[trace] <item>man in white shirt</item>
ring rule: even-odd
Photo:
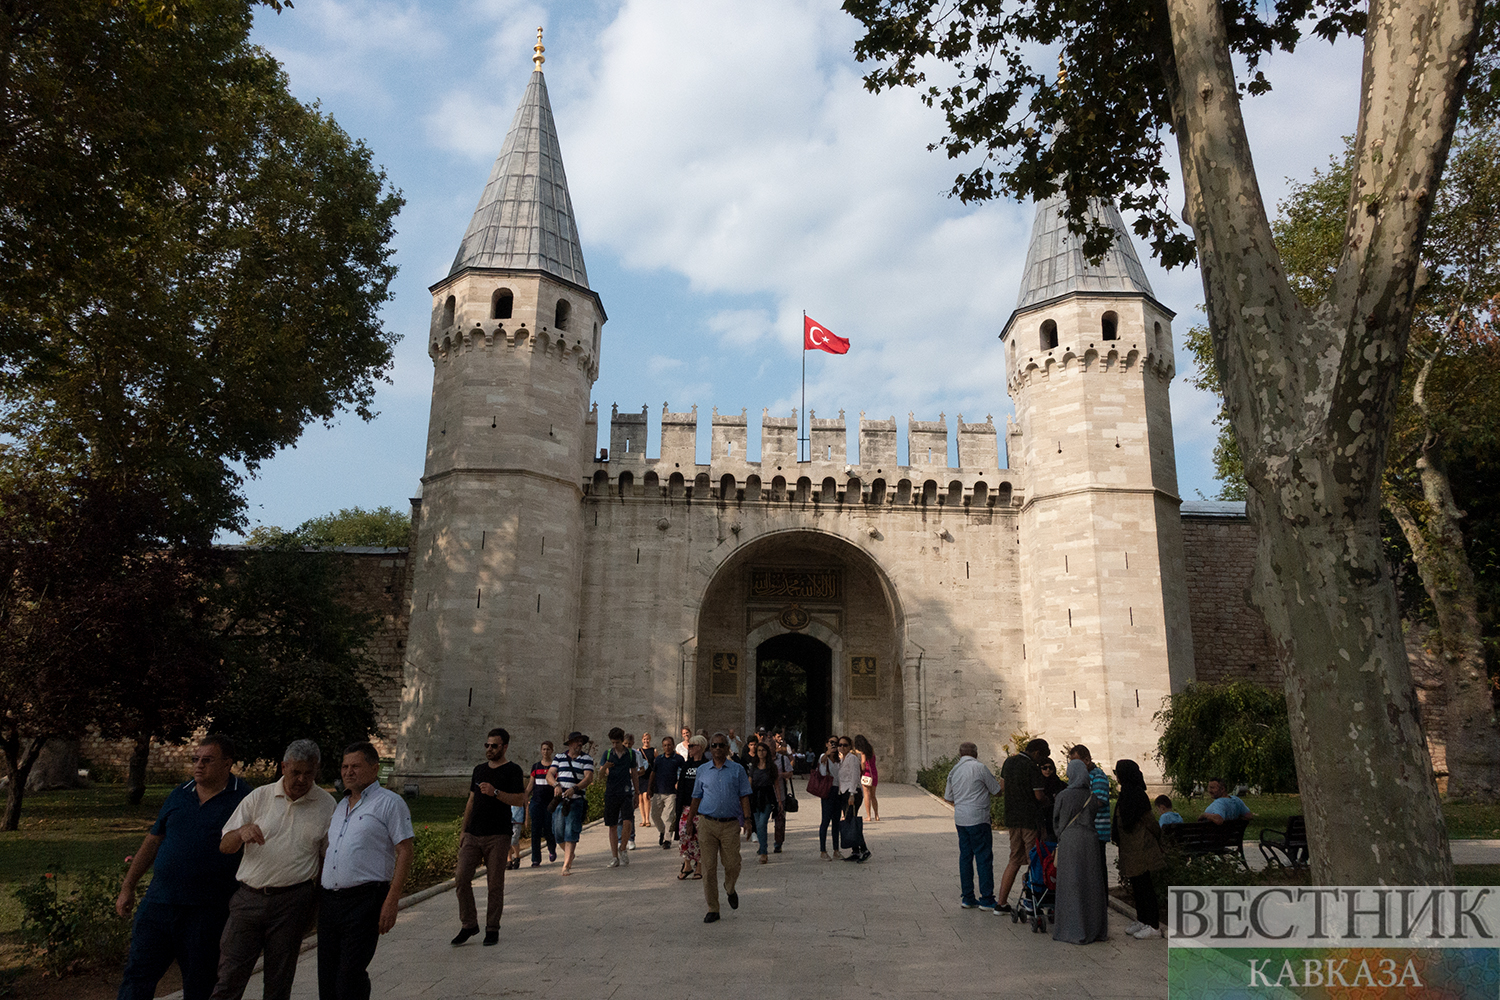
[[[316,910],[318,877],[334,802],[332,796],[315,784],[321,754],[314,741],[300,738],[288,746],[283,757],[281,780],[256,788],[239,804],[223,828],[219,851],[227,856],[245,850],[237,872],[239,887],[229,903],[229,916],[221,938],[217,985],[212,1000],[240,1000],[259,956],[264,950],[264,1000],[287,1000],[291,993],[302,939],[310,928]]]
[[[993,839],[991,825],[991,798],[1001,792],[1001,784],[984,764],[977,760],[977,746],[970,742],[961,743],[958,759],[949,773],[943,798],[953,806],[960,850],[961,907],[994,911],[996,907],[993,866]],[[974,882],[974,870],[977,866],[979,880],[979,895],[976,901]]]
[[[414,854],[414,833],[409,810],[401,796],[378,784],[379,756],[373,745],[365,741],[346,747],[340,773],[349,796],[335,805],[327,830],[328,844],[322,875],[318,927],[319,1000],[369,1000],[371,987],[367,971],[381,936],[395,925],[399,903]]]

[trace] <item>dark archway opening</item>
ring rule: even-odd
[[[832,649],[821,641],[800,633],[788,633],[765,640],[756,650],[756,725],[771,731],[781,730],[800,749],[821,748],[832,731]]]

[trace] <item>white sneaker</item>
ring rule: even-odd
[[[619,859],[621,866],[628,866],[629,862],[628,853],[622,851],[619,856]]]
[[[1140,940],[1154,938],[1159,936],[1159,932],[1158,928],[1151,927],[1148,925],[1143,925],[1140,929],[1134,932],[1128,932],[1130,936]]]
[[[1145,925],[1139,921],[1132,921],[1125,929],[1124,933],[1127,935],[1133,935]]]
[[[636,842],[633,837],[628,844],[628,850],[636,850]]]
[[[606,867],[613,868],[620,867],[621,863],[621,860],[619,856],[614,856]]]

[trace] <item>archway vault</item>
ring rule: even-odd
[[[873,553],[841,536],[815,530],[793,529],[770,532],[741,542],[714,570],[696,606],[696,664],[692,701],[696,726],[751,730],[755,723],[756,660],[759,645],[776,636],[799,631],[832,650],[831,717],[836,732],[864,731],[874,743],[883,767],[892,775],[904,773],[907,761],[921,759],[912,741],[920,737],[919,704],[905,689],[906,622],[896,587]]]

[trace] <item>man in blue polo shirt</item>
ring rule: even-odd
[[[210,734],[192,751],[192,779],[172,790],[132,861],[115,906],[121,918],[135,911],[130,950],[118,995],[119,1000],[150,1000],[161,977],[175,959],[182,974],[184,1000],[207,1000],[216,985],[219,956],[219,941],[228,916],[228,903],[238,886],[236,876],[241,852],[225,855],[219,849],[223,827],[251,789],[247,783],[230,773],[234,758],[233,742],[226,736]],[[154,876],[138,908],[134,900],[140,878],[154,866]]]
[[[720,920],[717,880],[717,864],[722,854],[724,862],[724,887],[731,909],[737,909],[739,901],[735,886],[741,869],[740,831],[749,829],[751,818],[750,800],[751,784],[742,765],[729,759],[730,745],[725,733],[717,732],[710,739],[711,765],[698,767],[688,813],[689,819],[696,827],[700,845],[704,892],[708,908],[703,922],[710,923]]]
[[[1225,783],[1222,778],[1210,778],[1207,787],[1212,800],[1199,819],[1222,825],[1226,821],[1253,818],[1253,814],[1239,797],[1229,794]]]

